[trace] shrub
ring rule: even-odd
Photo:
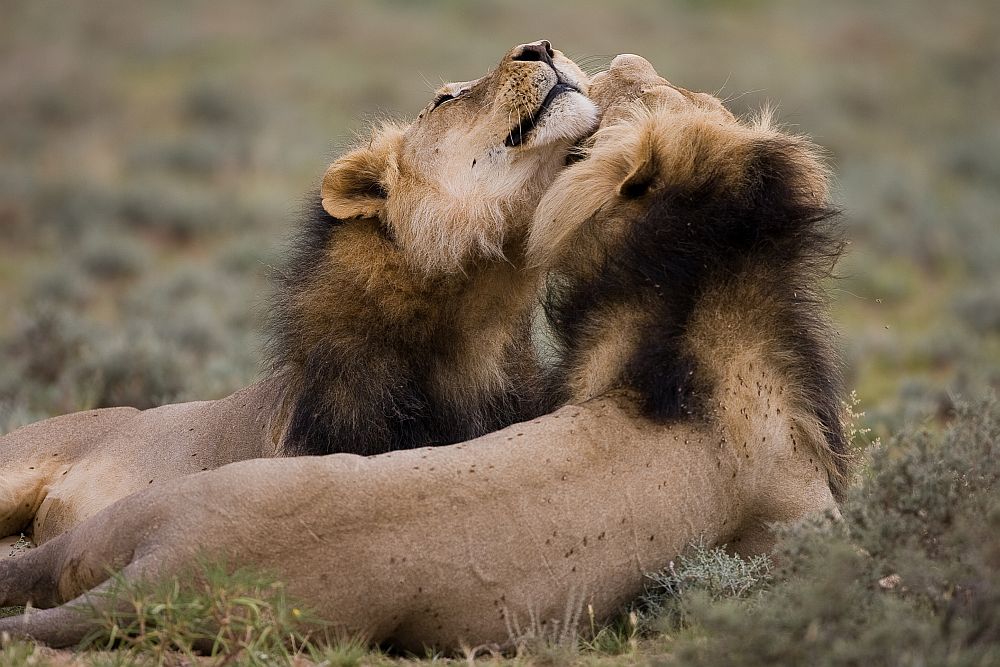
[[[49,268],[32,280],[26,292],[24,303],[36,305],[44,303],[46,308],[64,308],[70,311],[79,310],[85,307],[93,296],[93,284],[74,267],[62,266]]]
[[[264,247],[259,239],[251,237],[237,239],[227,244],[221,253],[221,264],[227,272],[239,275],[256,275],[257,277],[266,275],[270,268],[281,263],[276,253],[272,248]]]
[[[216,129],[231,130],[237,129],[247,131],[257,125],[257,109],[244,95],[238,85],[221,81],[202,80],[194,82],[186,92],[182,104],[184,115],[195,123],[206,125]]]
[[[232,213],[219,197],[213,196],[195,188],[149,182],[130,185],[122,194],[119,201],[118,214],[123,223],[127,226],[173,242],[185,243],[205,234],[219,231],[230,225]]]
[[[133,278],[140,274],[149,261],[149,254],[141,244],[126,238],[114,238],[106,237],[102,240],[95,237],[84,245],[81,258],[81,264],[87,275],[100,280],[117,280]]]
[[[2,348],[5,357],[16,362],[12,365],[17,369],[16,380],[26,379],[39,384],[54,384],[62,375],[66,367],[78,359],[88,337],[86,327],[78,320],[62,312],[44,308],[30,315],[15,313],[15,329],[3,343]]]
[[[78,386],[87,394],[88,403],[96,408],[120,406],[129,406],[144,409],[172,401],[185,387],[187,372],[183,358],[178,351],[149,330],[132,327],[102,343],[82,360],[75,371]]]
[[[993,281],[983,285],[977,285],[967,290],[960,295],[955,307],[956,313],[969,325],[980,334],[1000,334],[1000,275],[997,275]]]
[[[756,665],[806,664],[825,665],[889,664],[900,665],[948,664],[963,665],[997,664],[1000,655],[1000,403],[993,399],[963,409],[945,434],[910,433],[872,452],[869,473],[843,504],[843,522],[815,521],[789,531],[781,543],[776,584],[752,601],[697,596],[685,601],[688,623],[700,629],[701,636],[680,641],[674,653],[680,664],[705,665],[729,664]]]
[[[196,133],[189,137],[167,140],[159,138],[146,139],[129,150],[127,160],[130,167],[145,171],[160,169],[177,174],[195,177],[207,177],[217,174],[226,168],[234,168],[247,152],[241,144],[217,133],[204,131]]]
[[[48,183],[44,183],[37,187],[31,205],[34,220],[42,231],[52,230],[64,239],[75,242],[82,233],[99,229],[105,229],[114,216],[114,198],[102,188],[96,185],[81,181],[67,180]]]
[[[43,419],[52,415],[47,411],[31,408],[21,396],[16,399],[0,398],[0,435],[8,433],[20,427]],[[10,391],[5,385],[4,378],[0,378],[0,397],[6,394]]]
[[[709,548],[699,543],[692,546],[688,554],[680,556],[677,563],[671,562],[667,569],[647,575],[650,581],[640,604],[645,616],[655,619],[656,628],[664,631],[679,628],[684,624],[688,615],[687,606],[695,596],[700,600],[716,601],[728,598],[746,599],[763,589],[771,577],[771,560],[766,554],[743,560],[738,554],[730,554],[723,548]]]

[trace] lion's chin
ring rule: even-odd
[[[537,121],[524,145],[531,148],[537,148],[561,142],[571,145],[586,139],[598,128],[599,112],[597,106],[583,94],[575,92],[566,92],[553,101],[546,113]]]

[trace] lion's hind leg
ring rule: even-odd
[[[111,579],[104,582],[62,605],[49,608],[30,610],[22,615],[0,619],[0,635],[29,638],[55,648],[63,648],[77,645],[97,628],[97,619],[117,607],[126,612],[131,607],[128,600],[112,594],[116,582]],[[154,561],[148,558],[138,560],[130,564],[117,576],[126,581],[139,580],[150,574],[149,570],[154,566]],[[1,577],[10,575],[0,566]],[[0,578],[0,592],[5,581]],[[54,572],[48,571],[45,576],[51,577]],[[23,574],[30,574],[22,568]]]
[[[0,537],[16,537],[28,527],[45,497],[45,493],[50,479],[50,471],[46,467],[35,461],[36,465],[23,464],[19,469],[11,465],[0,468]]]
[[[16,536],[28,528],[52,485],[75,464],[86,459],[111,431],[121,427],[139,412],[133,408],[113,408],[76,413],[30,424],[0,437],[0,537]]]
[[[51,607],[59,604],[58,580],[66,547],[66,539],[57,538],[42,548],[35,548],[15,558],[0,558],[0,607],[17,606]]]

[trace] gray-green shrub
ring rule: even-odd
[[[713,600],[700,595],[684,602],[688,623],[699,629],[699,638],[681,641],[674,652],[680,664],[705,665],[983,665],[1000,663],[1000,433],[1000,402],[993,398],[960,409],[952,425],[942,435],[911,431],[872,453],[867,474],[843,505],[843,522],[815,521],[788,532],[779,551],[776,584],[749,603],[740,599]]]

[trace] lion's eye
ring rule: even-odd
[[[442,104],[450,100],[455,99],[455,95],[448,93],[444,93],[437,96],[434,100],[431,109],[432,111],[438,107]]]
[[[465,88],[454,93],[441,93],[433,101],[430,111],[432,111],[444,103],[463,96],[470,92],[471,88]]]

